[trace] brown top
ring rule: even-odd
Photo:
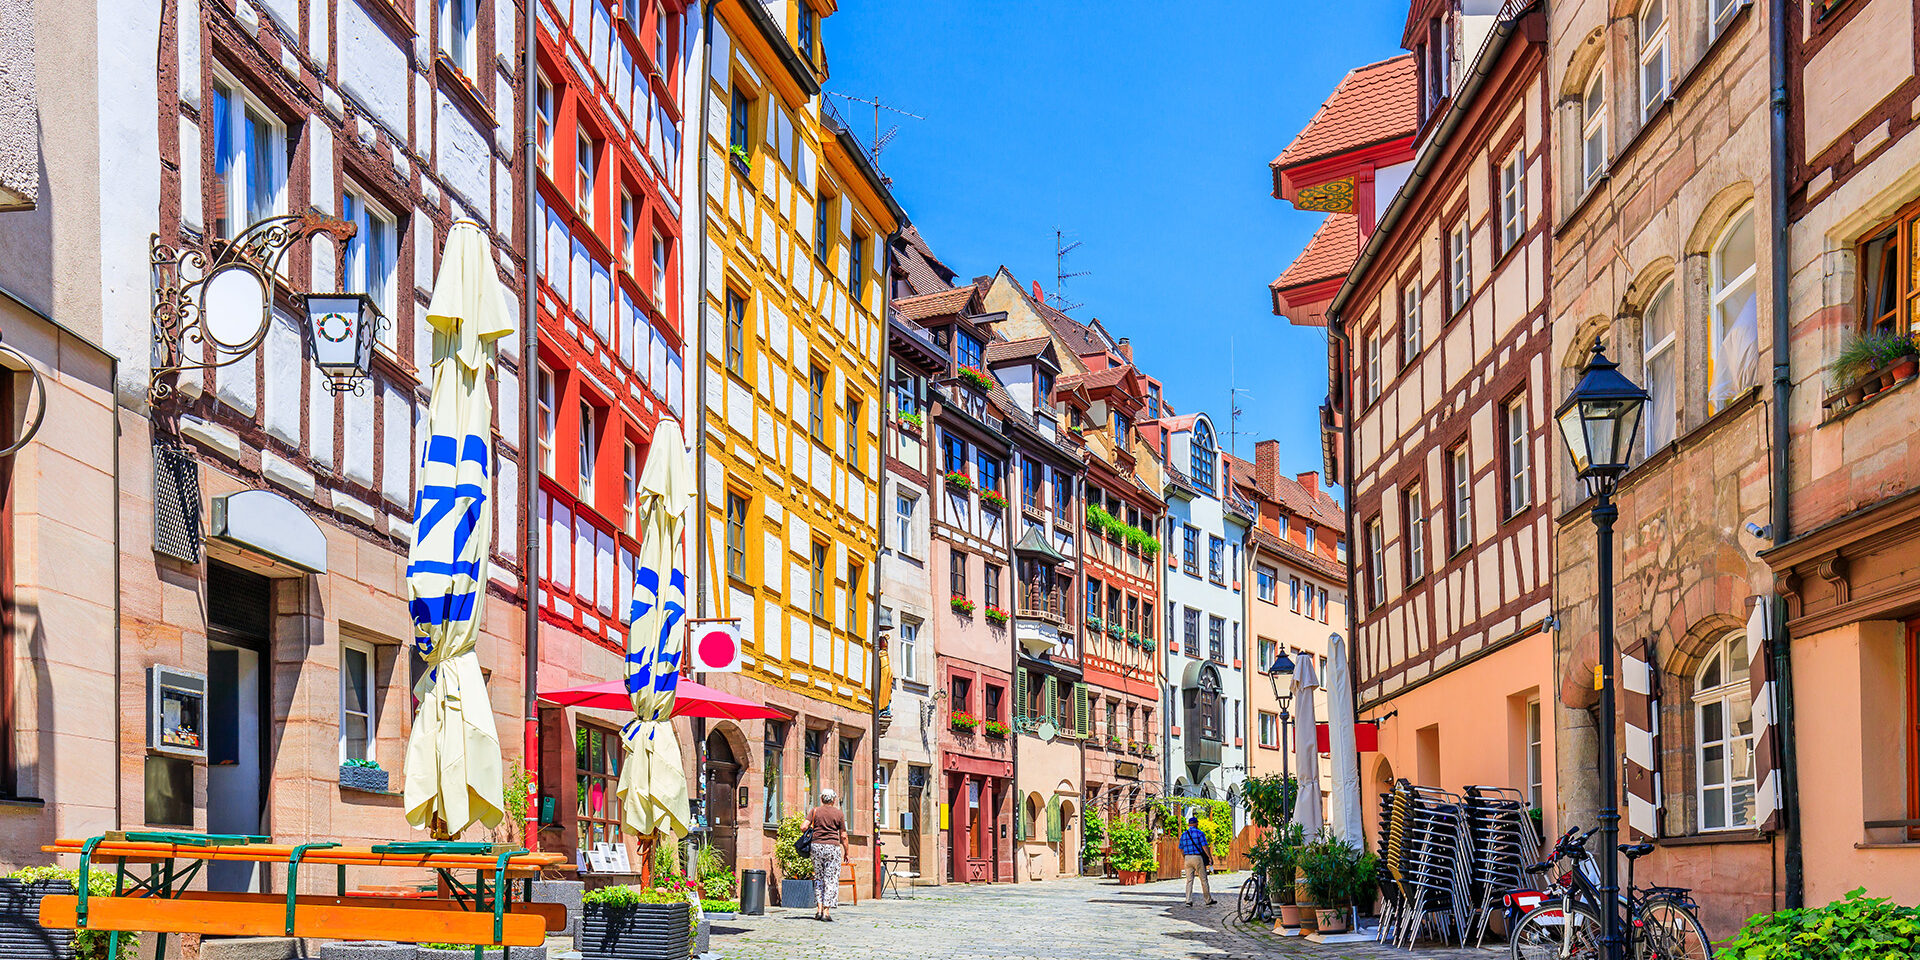
[[[822,804],[812,810],[807,819],[807,825],[814,830],[814,842],[817,846],[821,844],[829,844],[844,848],[845,842],[846,824],[844,814],[838,806]]]

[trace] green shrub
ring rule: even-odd
[[[29,884],[52,881],[65,881],[78,891],[79,885],[78,870],[49,865],[18,868],[5,876]],[[75,932],[73,943],[74,960],[107,960],[111,935],[110,931],[83,930]],[[96,869],[89,872],[88,885],[90,896],[112,896],[115,891],[114,871],[107,869]],[[133,960],[137,955],[138,934],[131,932],[121,932],[118,960]]]
[[[1356,898],[1360,883],[1361,852],[1346,840],[1331,834],[1324,834],[1300,850],[1297,861],[1298,868],[1303,874],[1309,892],[1316,904],[1323,907],[1343,907],[1352,904]]]
[[[1899,905],[1888,899],[1865,897],[1863,888],[1856,888],[1840,900],[1818,907],[1785,910],[1751,916],[1737,936],[1716,954],[1722,960],[1880,960],[1920,956],[1920,908]]]
[[[645,889],[635,886],[611,886],[598,888],[587,892],[582,896],[582,905],[615,908],[629,907],[645,904],[689,904],[691,887],[684,881],[672,886],[657,886]],[[688,910],[690,930],[697,934],[697,911]]]
[[[1105,849],[1108,831],[1106,821],[1098,811],[1090,811],[1083,817],[1082,834],[1082,857],[1083,868],[1090,871],[1105,868]]]
[[[1110,859],[1114,869],[1123,871],[1153,872],[1157,866],[1152,833],[1143,814],[1136,813],[1123,816],[1113,821],[1108,828],[1112,851]]]
[[[732,870],[716,847],[708,845],[700,849],[698,861],[699,883],[704,899],[725,900],[732,898],[736,891],[736,879]]]
[[[1243,784],[1243,795],[1246,800],[1250,819],[1255,825],[1270,828],[1281,828],[1291,819],[1298,790],[1297,780],[1293,777],[1273,774],[1268,776],[1248,777]]]
[[[782,878],[800,880],[814,879],[813,863],[810,856],[803,857],[794,851],[794,843],[805,829],[805,822],[798,815],[783,819],[779,824],[776,843],[776,856]]]
[[[737,913],[739,909],[739,901],[730,899],[709,899],[702,899],[702,910],[706,912],[729,913]]]

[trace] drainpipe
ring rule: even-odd
[[[879,490],[876,513],[878,531],[875,556],[869,572],[871,622],[875,645],[869,683],[871,720],[869,800],[873,857],[874,899],[884,898],[881,840],[877,806],[874,802],[879,780],[881,735],[879,704],[879,664],[882,644],[890,643],[891,633],[883,635],[879,629],[882,569],[887,541],[888,524],[885,519],[888,436],[896,428],[886,406],[889,383],[887,379],[891,355],[890,325],[893,249],[901,230],[897,227],[888,236],[881,261],[880,322],[883,331],[879,397],[880,443],[877,452],[876,474]]]
[[[1353,654],[1359,640],[1358,623],[1358,597],[1354,558],[1359,547],[1355,535],[1355,508],[1351,481],[1353,456],[1352,418],[1350,412],[1350,399],[1342,384],[1338,409],[1341,416],[1342,461],[1339,481],[1342,489],[1345,538],[1347,546],[1347,560],[1344,566],[1347,593],[1346,610],[1350,681],[1354,690],[1358,690],[1358,656]],[[1331,340],[1339,345],[1341,356],[1340,368],[1344,377],[1350,352],[1351,341],[1338,314],[1329,312],[1328,329]],[[1330,397],[1334,385],[1329,384]]]
[[[1789,335],[1788,96],[1786,3],[1778,0],[1769,3],[1770,137],[1769,141],[1771,230],[1772,394],[1772,542],[1778,546],[1789,539],[1790,443],[1789,403],[1792,384]],[[1804,898],[1803,852],[1800,825],[1790,638],[1781,615],[1775,614],[1772,662],[1779,713],[1779,745],[1786,840],[1786,907],[1792,909],[1802,907]]]
[[[712,36],[714,12],[721,0],[708,0],[702,12],[701,65],[697,77],[689,77],[687,86],[698,85],[697,109],[688,109],[691,91],[683,91],[683,118],[697,118],[697,138],[683,138],[683,144],[691,143],[698,148],[698,181],[682,191],[683,225],[687,203],[698,210],[697,229],[690,238],[683,227],[682,248],[683,265],[689,253],[689,239],[697,245],[698,285],[691,298],[683,297],[683,330],[685,308],[694,307],[696,336],[691,353],[696,362],[688,365],[688,386],[701,383],[706,377],[705,356],[707,313],[706,293],[708,278],[705,244],[708,214],[706,192],[708,165],[706,106],[712,56]],[[695,573],[696,617],[711,617],[706,561],[708,554],[708,517],[706,435],[707,412],[706,393],[704,389],[687,390],[695,401],[694,446],[696,474],[694,539],[696,554],[691,565]]]
[[[527,3],[523,19],[524,42],[522,72],[523,128],[522,132],[523,200],[520,219],[526,232],[526,263],[522,304],[521,396],[523,419],[521,432],[522,518],[524,543],[522,554],[524,613],[524,726],[523,763],[530,765],[536,787],[525,811],[524,841],[529,850],[538,850],[540,795],[539,771],[540,745],[538,713],[539,622],[538,579],[535,572],[540,546],[537,506],[539,469],[537,458],[538,406],[535,395],[538,389],[538,278],[541,266],[535,253],[534,231],[544,227],[535,222],[538,191],[537,137],[534,102],[537,86],[538,28],[534,3]]]

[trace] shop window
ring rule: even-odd
[[[784,752],[788,729],[787,722],[768,720],[765,725],[763,745],[763,782],[764,806],[763,823],[770,826],[778,824],[783,813],[784,773]]]
[[[621,843],[621,817],[617,787],[625,748],[618,731],[579,719],[576,728],[576,816],[580,847],[584,849],[603,843]]]
[[[1754,819],[1755,773],[1753,763],[1754,736],[1748,648],[1744,630],[1735,630],[1714,642],[1695,674],[1691,707],[1694,715],[1696,792],[1699,830],[1703,832],[1753,827]]]

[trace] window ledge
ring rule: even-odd
[[[487,105],[482,94],[475,85],[451,60],[445,53],[436,52],[434,61],[439,90],[450,94],[450,98],[472,116],[469,117],[487,129],[497,126],[491,109]]]
[[[1828,406],[1828,416],[1819,423],[1819,429],[1842,421],[1877,402],[1883,398],[1900,390],[1920,378],[1920,375],[1911,374],[1892,385],[1860,400],[1838,409]]]
[[[1920,850],[1920,841],[1910,841],[1906,842],[1857,842],[1851,846],[1857,850],[1871,850],[1894,849]]]
[[[398,798],[404,796],[401,791],[386,790],[382,791],[365,790],[342,782],[339,786],[342,795],[354,794],[354,795]]]
[[[0,797],[0,808],[41,809],[45,807],[46,803],[44,799],[35,797]]]
[[[1682,836],[1660,838],[1653,842],[1662,847],[1679,847],[1727,844],[1748,844],[1769,842],[1772,838],[1772,834],[1758,830],[1730,830],[1718,832],[1699,833]]]

